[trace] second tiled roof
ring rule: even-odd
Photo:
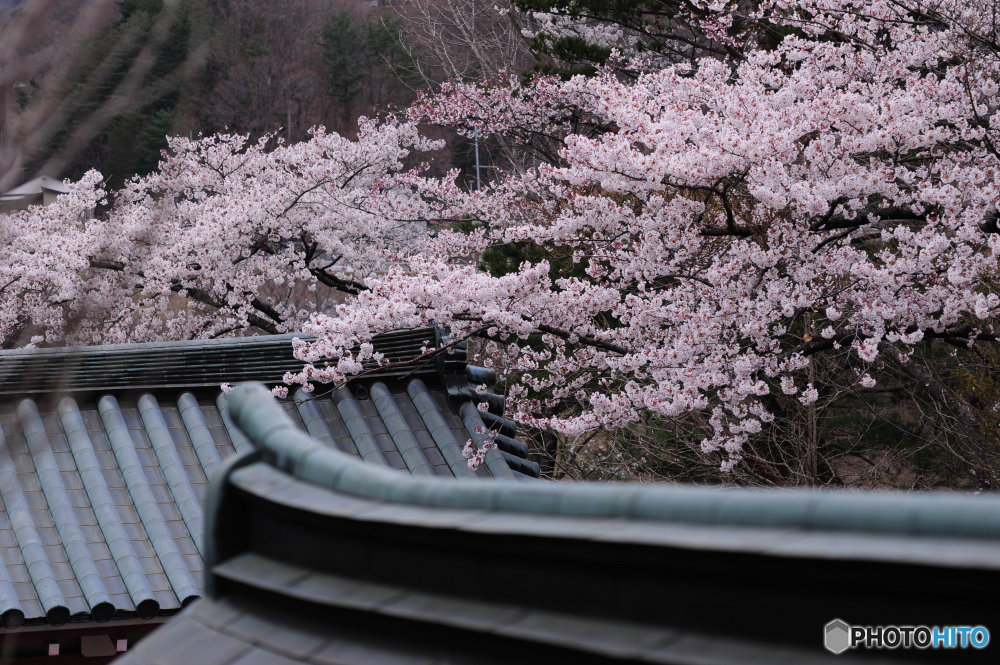
[[[19,625],[149,617],[172,613],[202,593],[204,506],[208,478],[223,459],[254,448],[229,417],[225,395],[217,388],[224,376],[209,389],[198,383],[211,373],[204,371],[189,389],[177,390],[171,374],[159,378],[168,388],[147,385],[154,375],[140,370],[137,386],[108,369],[100,382],[76,371],[76,389],[66,393],[9,397],[0,404],[0,560],[0,624],[9,629]],[[283,403],[288,414],[318,441],[369,462],[416,475],[531,480],[538,475],[538,466],[527,460],[527,446],[513,438],[513,423],[473,406],[462,352],[446,364],[408,377],[386,373],[331,394],[299,395]],[[132,346],[57,354],[51,351],[20,353],[22,367],[40,366],[34,355],[65,363],[104,355],[113,366],[118,353],[141,359]],[[469,468],[461,449],[470,438],[480,445],[486,428],[498,429],[497,446],[475,472]],[[260,349],[244,339],[199,346],[226,358],[225,364],[240,367],[237,351],[253,358]],[[154,356],[143,366],[152,367],[173,353],[169,346],[141,347]],[[490,373],[469,369],[476,386],[493,382]],[[399,348],[434,331],[405,331]],[[263,337],[256,344],[269,349],[277,340]],[[0,367],[12,356],[0,356]]]

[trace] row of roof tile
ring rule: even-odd
[[[272,380],[292,363],[290,336],[202,343],[0,353],[0,374],[22,386],[38,367],[48,370],[17,397],[0,402],[0,623],[4,627],[151,617],[174,613],[204,592],[205,503],[209,477],[227,458],[256,448],[234,423],[219,383],[235,381],[225,368],[245,368],[242,357],[266,359],[240,376],[260,372]],[[324,446],[351,455],[371,465],[422,476],[531,480],[538,472],[523,443],[512,438],[512,424],[497,415],[479,412],[468,400],[448,394],[435,363],[403,380],[392,372],[375,373],[364,382],[323,395],[301,393],[282,402],[287,416]],[[471,470],[461,450],[468,438],[482,444],[484,418],[504,433],[481,467]],[[380,339],[377,348],[418,355],[425,339],[434,340],[434,330],[425,329]],[[450,385],[465,377],[464,353],[448,364]],[[171,373],[188,363],[198,363],[208,355],[208,365],[179,378]],[[471,371],[480,384],[494,381],[490,373]],[[189,381],[179,394],[170,387]]]

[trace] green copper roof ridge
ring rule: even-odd
[[[2,556],[0,556],[0,625],[9,629],[18,627],[24,623],[24,613],[19,596],[13,584],[13,580]],[[1,428],[0,428],[0,437],[4,436]]]
[[[441,414],[430,393],[423,381],[419,379],[413,379],[407,386],[407,392],[414,404],[420,417],[450,469],[456,478],[472,478],[476,476],[468,466],[468,462],[462,454],[462,445],[458,442],[453,433]]]
[[[484,434],[487,428],[480,416],[480,412],[476,405],[469,401],[462,404],[459,410],[459,415],[470,437],[480,450],[486,442]],[[493,477],[499,479],[515,479],[513,472],[498,449],[494,447],[487,451],[484,457],[484,462]]]
[[[314,395],[299,388],[294,395],[294,402],[305,427],[311,436],[332,448],[339,448],[332,430],[326,421]]]
[[[489,482],[419,478],[368,465],[336,451],[325,448],[297,429],[263,385],[249,382],[234,389],[229,401],[234,421],[263,452],[265,460],[292,475],[340,492],[366,498],[418,506],[456,508],[569,517],[616,518],[724,526],[771,527],[1000,539],[1000,497],[890,492],[843,492],[810,489],[764,490],[733,488],[686,487],[635,483],[522,483],[506,481]]]
[[[389,467],[381,450],[356,401],[348,388],[344,386],[334,391],[331,397],[363,461],[367,463]]]
[[[228,434],[238,454],[249,453],[255,449],[252,443],[240,429],[234,423],[229,412],[228,401],[224,392],[220,392],[216,400],[216,404]]]
[[[94,619],[100,623],[112,619],[115,611],[103,579],[98,570],[89,546],[84,537],[51,448],[47,433],[36,405],[31,399],[25,399],[19,403],[16,410],[44,497],[61,543],[65,551],[71,567]]]

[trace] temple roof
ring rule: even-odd
[[[237,453],[253,454],[255,447],[233,422],[220,384],[255,379],[276,385],[285,372],[302,367],[291,353],[290,336],[210,341],[0,352],[0,500],[0,621],[4,628],[155,617],[174,613],[204,593],[205,520],[204,505],[212,473]],[[480,397],[474,387],[494,382],[492,372],[466,367],[463,348],[446,359],[407,366],[406,370],[378,369],[333,393],[298,394],[281,402],[288,419],[324,446],[371,466],[420,477],[533,480],[539,468],[527,458],[527,446],[514,438],[514,424],[502,418],[503,398],[490,390]],[[397,362],[416,359],[425,340],[435,343],[434,329],[420,329],[387,334],[375,339],[375,348]],[[489,425],[502,432],[484,464],[473,472],[461,452],[469,438],[479,441]],[[481,412],[471,402],[483,400],[497,413]]]
[[[263,387],[250,384],[236,388],[230,398],[231,416],[257,448],[253,453],[228,459],[212,479],[206,515],[206,596],[117,661],[123,665],[234,665],[314,663],[344,665],[459,663],[510,663],[819,664],[839,661],[823,647],[824,626],[838,618],[850,625],[995,626],[1000,613],[987,590],[1000,583],[1000,501],[997,497],[907,493],[853,493],[806,490],[770,491],[628,483],[487,483],[400,474],[360,461],[302,432]],[[858,662],[950,662],[947,650],[852,653]],[[989,650],[965,649],[962,661],[997,662]]]

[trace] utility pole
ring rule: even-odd
[[[480,168],[479,142],[478,129],[474,127],[475,153],[476,185],[477,183],[476,191],[480,191],[481,187]]]

